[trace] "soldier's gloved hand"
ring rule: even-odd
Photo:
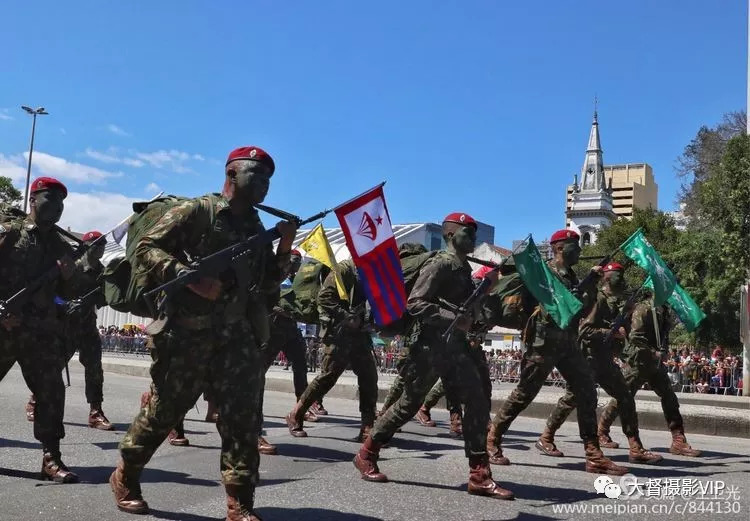
[[[297,223],[290,221],[281,221],[276,224],[277,229],[281,235],[280,241],[276,252],[287,253],[291,251],[296,234],[297,228]]]
[[[6,331],[10,331],[14,328],[20,326],[21,322],[20,317],[13,315],[8,315],[8,316],[0,320],[0,324]]]
[[[362,324],[361,318],[357,315],[353,315],[346,318],[343,323],[344,326],[349,329],[357,329],[361,328]]]
[[[66,255],[57,261],[61,276],[65,280],[69,280],[73,276],[75,269],[75,264],[71,257]]]
[[[612,334],[612,338],[617,339],[624,339],[626,336],[626,332],[624,327],[620,327],[617,331]]]
[[[596,265],[592,267],[590,271],[594,273],[599,276],[601,276],[602,275],[603,267],[598,265]]]
[[[456,325],[456,328],[462,331],[466,332],[470,331],[474,322],[473,318],[469,315],[462,315],[459,319]]]
[[[195,283],[187,284],[187,287],[196,294],[208,300],[213,301],[217,300],[221,293],[222,285],[218,279],[207,277],[202,277]]]

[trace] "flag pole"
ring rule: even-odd
[[[332,207],[332,211],[335,211],[342,207],[363,196],[382,187],[386,184],[385,180],[377,185],[363,192],[356,196],[351,198],[343,203],[340,204],[333,208]]]

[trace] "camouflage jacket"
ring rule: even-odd
[[[557,268],[553,260],[549,260],[547,264],[552,274],[554,274],[570,292],[574,294],[582,303],[584,313],[596,300],[598,278],[592,278],[591,282],[584,287],[579,287],[580,281],[572,268],[564,269]],[[559,331],[560,329],[550,315],[541,310],[542,321],[546,329],[555,329]],[[576,318],[572,320],[565,330],[577,335],[578,331],[578,324],[582,313],[579,313]]]
[[[54,266],[57,260],[66,255],[72,256],[73,250],[69,244],[56,233],[51,232],[43,235],[33,221],[29,217],[0,223],[0,299],[7,299]],[[29,300],[23,308],[22,321],[31,326],[40,323],[53,326],[57,323],[57,314],[54,300],[56,295],[67,299],[76,296],[77,289],[76,285],[77,275],[66,281],[59,277],[41,287]]]
[[[147,275],[153,282],[162,283],[174,279],[178,272],[212,253],[255,235],[264,229],[257,212],[253,210],[245,220],[239,222],[231,213],[228,202],[221,194],[212,194],[188,200],[168,210],[141,239],[134,249],[139,276]],[[246,316],[255,322],[260,316],[268,328],[268,312],[277,299],[282,277],[290,258],[290,254],[275,255],[271,244],[237,259],[231,268],[213,276],[221,281],[223,290],[218,300],[212,302],[197,295],[186,287],[172,301],[172,315],[190,317],[224,314],[225,318]]]
[[[350,258],[337,264],[337,268],[350,301],[342,300],[339,296],[333,270],[327,275],[317,296],[318,308],[322,327],[335,329],[346,319],[353,316],[359,316],[364,326],[367,321],[366,312],[366,296],[359,280],[358,273],[356,267]]]
[[[84,322],[96,319],[96,309],[105,305],[103,289],[101,276],[105,268],[99,260],[89,261],[88,257],[85,255],[76,262],[79,283],[76,298],[81,297],[96,289],[100,290],[94,297],[90,299],[88,304],[77,310],[68,318],[73,322]]]
[[[605,293],[602,289],[599,289],[596,302],[591,307],[580,323],[578,341],[585,353],[590,356],[601,356],[611,360],[613,353],[621,351],[624,341],[620,339],[611,339],[609,346],[605,345],[605,341],[615,320],[620,312],[624,303],[622,298],[614,295]]]
[[[668,313],[666,309],[662,306],[656,308],[656,313],[660,336],[664,339],[664,343],[659,351],[659,343],[654,325],[654,318],[651,307],[652,301],[648,299],[635,304],[630,323],[630,331],[628,337],[628,343],[626,347],[625,352],[629,359],[641,356],[647,356],[643,353],[652,353],[655,358],[661,359],[662,352],[667,352],[666,337],[670,326]]]
[[[475,287],[471,275],[471,267],[467,261],[462,261],[453,253],[449,251],[441,251],[433,257],[423,266],[409,295],[407,303],[407,311],[417,319],[422,328],[441,335],[449,326],[455,317],[454,312],[440,305],[440,298],[458,307],[473,293]]]

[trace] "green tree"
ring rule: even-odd
[[[22,201],[23,193],[14,187],[10,178],[2,176],[0,176],[0,203],[17,204]]]

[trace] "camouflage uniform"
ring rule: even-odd
[[[85,370],[85,393],[87,402],[93,406],[100,406],[103,400],[103,384],[102,351],[101,340],[96,322],[96,308],[105,304],[103,292],[85,306],[75,311],[65,319],[65,331],[68,344],[68,362],[77,349],[79,353],[79,360]],[[76,262],[81,282],[78,296],[88,293],[100,285],[100,278],[104,268],[100,261],[89,262],[88,257],[84,256]]]
[[[68,298],[76,295],[75,279],[65,281],[59,277],[39,288],[23,308],[20,318],[21,324],[8,331],[0,326],[0,377],[4,377],[13,365],[17,361],[27,385],[36,398],[34,409],[34,437],[42,443],[44,452],[60,458],[60,440],[65,436],[63,422],[65,398],[65,388],[62,375],[66,355],[59,333],[61,325],[57,318],[57,313],[54,301],[56,295]],[[55,233],[43,234],[29,217],[0,224],[0,298],[7,298],[14,294],[32,280],[54,266],[57,260],[72,253],[71,247]]]
[[[638,303],[633,310],[628,341],[624,352],[626,361],[629,367],[624,372],[624,378],[632,396],[646,383],[660,398],[665,419],[673,437],[673,442],[670,452],[681,455],[696,456],[701,454],[689,446],[685,440],[683,419],[679,410],[679,403],[670,381],[662,359],[667,349],[666,334],[668,330],[668,312],[663,306],[656,309],[657,321],[662,339],[657,338],[652,311],[652,301],[648,299]],[[611,426],[618,414],[621,405],[617,399],[613,398],[602,412],[599,423],[599,433],[607,436]],[[662,351],[657,347],[662,345]]]
[[[185,288],[169,302],[168,321],[162,330],[153,336],[151,398],[139,412],[121,443],[122,466],[112,478],[122,475],[130,485],[137,484],[141,471],[171,430],[193,405],[204,390],[209,389],[219,409],[218,429],[222,441],[220,466],[224,486],[235,486],[251,494],[258,481],[258,437],[264,381],[265,360],[260,348],[268,339],[268,309],[278,296],[281,275],[290,255],[275,255],[268,245],[248,255],[239,257],[229,270],[214,276],[221,281],[223,290],[217,301],[209,301]],[[137,275],[147,275],[155,282],[168,282],[193,259],[203,257],[260,232],[263,226],[255,210],[240,223],[232,214],[227,200],[218,193],[186,201],[171,209],[147,232],[136,247]]]
[[[307,387],[306,345],[296,321],[283,307],[283,299],[270,315],[270,338],[266,350],[266,370],[271,367],[279,352],[284,351],[287,359],[292,366],[294,389],[298,399]]]
[[[428,261],[422,269],[409,296],[407,307],[409,313],[418,319],[407,341],[409,345],[409,356],[401,371],[404,382],[404,393],[376,422],[371,434],[372,441],[382,445],[417,412],[425,396],[438,378],[442,379],[448,393],[456,397],[465,406],[464,431],[465,452],[467,457],[486,455],[486,428],[489,417],[489,402],[482,388],[480,372],[471,357],[466,334],[456,329],[447,343],[442,340],[441,335],[453,319],[454,313],[440,307],[437,303],[440,297],[455,305],[460,305],[474,290],[470,266],[453,253],[446,251],[438,254]]]
[[[340,299],[333,272],[327,276],[318,295],[318,305],[322,328],[322,340],[325,346],[320,374],[310,383],[300,397],[295,408],[286,419],[292,435],[299,436],[302,431],[304,415],[313,404],[323,398],[333,387],[343,372],[350,366],[358,378],[362,432],[367,431],[373,424],[376,415],[378,373],[373,348],[371,333],[365,326],[360,329],[348,329],[343,322],[354,316],[351,310],[360,309],[356,314],[364,325],[366,321],[364,311],[365,295],[359,281],[356,267],[350,259],[338,264],[337,270],[350,297],[349,302]]]
[[[596,417],[597,398],[593,379],[589,371],[589,365],[577,345],[578,321],[574,319],[565,330],[559,328],[550,316],[538,309],[529,320],[524,339],[526,349],[521,365],[519,383],[497,412],[493,420],[489,441],[493,449],[500,449],[501,438],[506,433],[514,419],[532,402],[542,387],[553,368],[557,367],[577,401],[579,430],[581,438],[586,442],[597,442]],[[557,268],[554,262],[550,261],[548,267],[568,289],[572,290],[578,286],[578,279],[572,269],[563,270]],[[594,288],[581,288],[585,308],[589,298],[587,292]],[[507,464],[507,460],[499,453],[496,463]]]

